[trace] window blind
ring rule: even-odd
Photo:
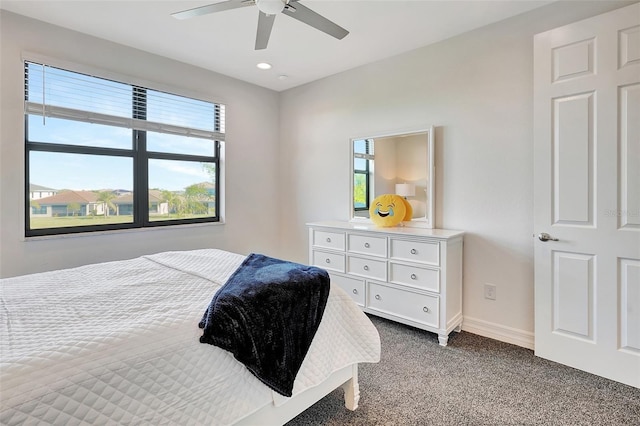
[[[123,127],[132,129],[182,135],[221,141],[225,141],[225,105],[171,94],[155,90],[61,69],[43,64],[26,61],[25,66],[25,113],[35,115]]]
[[[363,139],[361,140],[354,140],[354,158],[361,159],[370,160],[374,159],[374,139]]]

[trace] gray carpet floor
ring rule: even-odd
[[[359,369],[359,378],[361,398],[359,407],[354,413],[345,408],[342,389],[336,390],[288,423],[287,426],[310,425],[590,425],[640,425],[640,390],[536,357],[531,350],[465,332],[451,334],[447,348],[438,345],[437,335],[371,316],[380,334],[382,345],[381,363],[375,364],[362,364]]]

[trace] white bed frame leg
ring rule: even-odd
[[[353,367],[353,373],[352,378],[343,384],[342,387],[344,390],[345,405],[347,409],[353,411],[357,409],[360,397],[358,378],[358,365],[354,363]]]

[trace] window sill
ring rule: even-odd
[[[172,225],[152,227],[136,228],[116,230],[111,230],[87,232],[39,236],[22,237],[22,242],[32,242],[48,240],[53,240],[75,238],[81,238],[127,234],[131,234],[151,232],[165,231],[184,230],[188,228],[216,227],[226,224],[222,218],[219,222],[214,222],[187,224]]]

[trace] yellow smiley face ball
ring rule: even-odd
[[[402,198],[403,202],[404,202],[406,211],[405,214],[403,221],[411,221],[413,216],[413,208],[412,206],[406,198]]]
[[[400,196],[393,194],[383,194],[374,199],[369,210],[371,220],[376,226],[383,227],[392,227],[397,225],[405,219],[406,209],[405,200]]]

